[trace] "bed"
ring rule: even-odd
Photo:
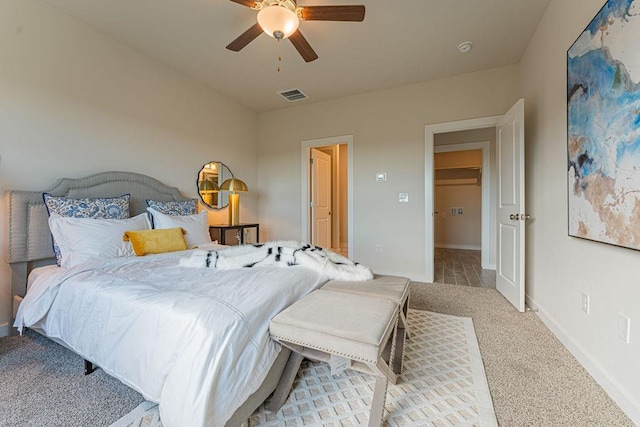
[[[48,222],[48,214],[40,192],[7,191],[6,255],[12,271],[11,283],[15,304],[22,301],[21,318],[22,323],[70,349],[141,393],[149,400],[158,402],[165,427],[241,425],[275,389],[289,357],[289,351],[280,347],[268,337],[268,321],[277,313],[324,283],[323,276],[304,268],[273,268],[220,271],[209,269],[181,269],[179,263],[186,255],[181,252],[93,261],[69,268],[51,267],[55,262]],[[104,197],[130,193],[130,216],[146,212],[146,200],[178,201],[185,200],[178,190],[145,175],[127,172],[105,172],[78,179],[62,179],[45,192],[71,198]],[[31,271],[29,297],[25,298],[28,278]]]

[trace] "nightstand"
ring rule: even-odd
[[[245,230],[248,229],[255,228],[255,234],[256,238],[254,243],[259,243],[259,224],[244,224],[232,225],[222,224],[210,225],[209,227],[212,240],[218,240],[218,243],[222,245],[231,244],[226,242],[226,235],[227,231],[232,230],[236,230],[236,237],[238,244],[245,244]]]

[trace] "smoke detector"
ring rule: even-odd
[[[458,47],[459,52],[464,54],[470,52],[473,46],[473,43],[469,41],[466,41],[459,44]]]

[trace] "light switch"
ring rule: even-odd
[[[385,172],[380,172],[376,173],[376,181],[385,181],[387,180]]]
[[[409,199],[409,197],[408,193],[399,193],[399,202],[402,203],[408,203]]]

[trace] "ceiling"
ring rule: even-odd
[[[206,85],[253,110],[259,112],[330,99],[518,63],[550,0],[299,0],[299,6],[361,4],[367,6],[364,23],[302,21],[299,28],[319,56],[315,62],[305,63],[287,39],[279,43],[264,33],[238,53],[230,51],[224,47],[256,22],[256,11],[227,0],[42,0],[47,3],[124,43]],[[293,105],[279,96],[276,92],[297,87],[311,98]],[[459,53],[456,46],[465,41],[473,41],[473,50],[466,54]]]

